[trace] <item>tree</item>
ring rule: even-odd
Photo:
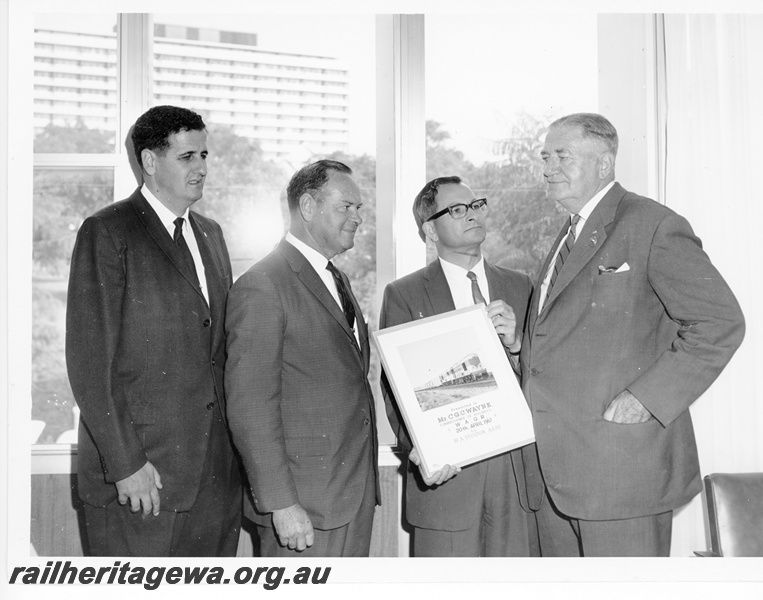
[[[34,174],[33,211],[32,390],[32,417],[47,422],[39,443],[53,443],[62,432],[74,426],[72,413],[75,403],[68,384],[64,356],[66,293],[68,279],[69,263],[78,228],[86,217],[113,200],[113,173],[104,169],[36,169]],[[34,148],[36,153],[95,153],[114,152],[114,133],[90,129],[79,120],[71,127],[49,124],[35,137]]]
[[[207,143],[209,154],[207,161],[208,171],[204,189],[204,198],[193,208],[217,221],[222,228],[231,257],[235,276],[239,275],[260,258],[267,254],[284,232],[284,223],[281,206],[282,194],[290,175],[283,166],[265,158],[258,141],[237,135],[231,126],[209,125]]]
[[[363,221],[356,233],[354,247],[334,259],[337,266],[348,274],[355,295],[369,321],[375,321],[377,312],[376,301],[376,160],[368,155],[357,156],[339,152],[335,152],[321,157],[314,157],[311,161],[321,158],[342,162],[353,170],[353,178],[358,184],[361,190],[363,206],[360,211]]]

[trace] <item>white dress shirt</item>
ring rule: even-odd
[[[585,204],[578,214],[580,218],[575,226],[573,224],[577,244],[577,234],[583,230],[586,221],[601,200],[615,183],[613,180],[601,190],[590,200]],[[541,286],[538,311],[541,312],[546,299],[548,287],[556,260],[558,254],[567,239],[568,234],[563,237],[560,242],[555,251]],[[575,215],[570,214],[571,218]]]
[[[480,257],[479,261],[473,268],[468,270],[438,257],[449,286],[454,303],[456,309],[465,308],[474,304],[472,293],[471,281],[467,276],[467,272],[471,271],[475,273],[480,290],[487,303],[490,303],[489,291],[485,273],[484,262],[483,257]]]
[[[332,274],[327,268],[328,259],[319,252],[294,236],[290,231],[285,237],[285,240],[294,246],[305,258],[313,268],[326,286],[328,290],[337,303],[340,309],[344,309]],[[354,326],[353,331],[359,344],[358,328]],[[361,312],[356,315],[356,320],[363,317]]]
[[[191,253],[202,292],[209,305],[209,299],[205,272],[198,245],[194,232],[189,220],[189,209],[187,209],[183,215],[183,235]],[[140,190],[161,221],[174,243],[175,219],[178,217],[173,213],[152,194],[148,187],[144,184]]]

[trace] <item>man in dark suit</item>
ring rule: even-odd
[[[359,306],[353,295],[347,278],[329,260],[352,247],[360,219],[361,193],[346,164],[322,159],[297,171],[286,188],[291,219],[289,232],[274,251],[243,274],[231,288],[226,323],[228,350],[225,379],[230,423],[235,443],[242,456],[253,495],[245,505],[245,515],[257,524],[263,556],[295,556],[295,550],[306,556],[368,556],[375,506],[379,501],[376,431],[373,400],[368,381],[369,357],[368,332]]]
[[[220,226],[188,208],[201,197],[206,176],[206,129],[201,117],[190,110],[158,105],[139,117],[131,132],[134,149],[145,183],[125,200],[110,205],[85,220],[78,233],[72,257],[67,309],[66,359],[70,383],[81,413],[78,450],[78,484],[85,511],[89,548],[93,555],[142,556],[230,556],[236,553],[241,515],[241,488],[238,468],[226,426],[223,381],[225,357],[224,304],[231,281],[230,261]]]
[[[381,329],[465,307],[483,301],[510,360],[517,364],[523,326],[532,289],[530,278],[519,272],[493,265],[483,259],[480,248],[485,238],[485,217],[488,207],[486,199],[476,199],[474,193],[456,176],[437,178],[427,183],[415,199],[413,211],[422,240],[431,239],[436,246],[438,258],[422,269],[389,284],[385,289],[380,318]],[[529,556],[527,503],[525,493],[522,451],[518,449],[460,469],[448,465],[427,479],[415,465],[420,465],[418,452],[412,445],[387,380],[384,376],[382,384],[390,422],[402,448],[410,453],[406,486],[405,518],[414,528],[414,556]]]
[[[701,489],[697,450],[688,407],[711,385],[739,346],[744,334],[744,319],[734,295],[710,261],[687,221],[669,208],[623,189],[614,179],[618,139],[616,129],[601,115],[584,113],[566,116],[551,124],[542,153],[549,198],[561,204],[570,214],[540,273],[521,350],[523,388],[533,414],[540,465],[547,493],[538,515],[541,547],[544,556],[669,556],[673,510],[688,502]]]

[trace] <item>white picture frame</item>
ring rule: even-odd
[[[513,369],[483,303],[373,332],[373,338],[379,352],[382,364],[413,443],[420,455],[422,471],[428,478],[447,464],[460,467],[530,444],[535,440],[531,414]]]

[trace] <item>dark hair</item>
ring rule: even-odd
[[[588,138],[592,138],[603,142],[607,149],[616,156],[619,142],[617,131],[610,121],[600,114],[592,113],[576,113],[564,116],[551,123],[549,129],[556,127],[577,127],[581,129],[584,137]]]
[[[418,232],[422,241],[426,241],[426,236],[423,231],[423,223],[427,221],[436,211],[437,202],[436,201],[438,188],[442,185],[449,184],[459,184],[463,181],[457,176],[445,176],[436,178],[426,183],[415,199],[413,205],[413,213],[418,228]]]
[[[287,197],[289,209],[291,213],[298,211],[299,205],[299,200],[304,193],[315,193],[321,189],[328,179],[329,171],[335,171],[348,174],[352,174],[352,169],[346,165],[338,161],[324,159],[310,164],[303,167],[294,174],[290,180],[287,187]]]
[[[138,118],[132,129],[131,138],[135,155],[139,165],[143,167],[141,154],[145,148],[163,154],[170,147],[169,136],[182,131],[202,131],[206,129],[205,123],[200,115],[188,109],[167,105],[152,107]]]

